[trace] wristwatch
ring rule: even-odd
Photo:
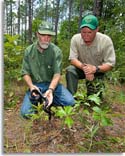
[[[100,69],[97,65],[96,68],[96,73],[100,72]]]

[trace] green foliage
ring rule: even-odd
[[[70,45],[70,41],[66,39],[64,40],[60,40],[58,45],[61,49],[63,54],[63,60],[62,65],[63,69],[67,67],[69,65],[68,56],[69,58],[69,53],[70,47],[69,49]]]
[[[20,79],[20,71],[22,62],[23,50],[22,46],[18,45],[19,40],[19,36],[18,35],[12,36],[11,36],[7,34],[4,37],[4,63],[5,67],[4,65],[5,75],[5,82],[9,80]]]
[[[12,107],[16,106],[17,102],[19,98],[20,97],[15,96],[16,94],[13,90],[12,81],[13,83],[16,79],[16,83],[17,82],[21,80],[21,77],[20,72],[22,63],[23,51],[23,47],[18,44],[20,42],[20,38],[19,35],[11,36],[7,34],[5,34],[4,37],[4,86],[5,106],[6,109]]]
[[[42,20],[35,18],[32,23],[32,33],[33,41],[37,40],[36,39],[36,33],[38,29],[39,24],[41,24]]]
[[[68,128],[71,128],[74,122],[73,123],[72,115],[76,114],[75,113],[73,110],[73,107],[69,106],[64,107],[63,110],[60,106],[58,109],[59,110],[57,110],[55,115],[61,117],[59,118],[63,118],[63,120],[64,124],[68,126]]]
[[[61,40],[70,39],[71,39],[71,38],[74,34],[78,33],[78,28],[79,30],[78,25],[78,17],[74,18],[74,19],[70,21],[70,24],[68,20],[65,20],[65,21],[61,23],[59,37]]]
[[[92,116],[92,120],[94,121],[98,121],[98,125],[103,126],[107,126],[111,125],[111,120],[108,116],[109,111],[109,107],[108,109],[104,108],[101,108],[101,105],[102,101],[99,96],[100,91],[97,92],[99,93],[90,95],[88,97],[81,92],[80,94],[80,92],[75,95],[76,98],[80,100],[78,100],[76,101],[77,105],[78,103],[79,105],[82,100],[82,104],[85,106],[87,105],[88,107],[87,108],[85,107],[83,111],[87,116],[91,116],[91,114],[93,114]]]
[[[124,91],[120,91],[122,92],[119,92],[118,100],[122,103],[124,103],[125,101],[125,95]]]
[[[99,125],[97,124],[92,124],[91,126],[90,124],[90,128],[87,124],[86,126],[89,131],[90,135],[89,133],[90,141],[88,152],[90,152],[91,149],[93,144],[93,139],[99,129]]]
[[[124,64],[125,52],[125,34],[125,15],[124,17],[125,9],[125,2],[124,5],[122,1],[115,1],[115,3],[111,1],[108,3],[108,7],[112,9],[107,10],[106,15],[106,17],[102,17],[100,20],[100,31],[103,32],[108,35],[112,38],[115,50],[116,56],[116,65],[114,71],[120,72],[119,73],[119,78],[118,78],[121,82],[125,82],[125,74],[124,70],[125,62]],[[110,14],[110,15],[107,14],[111,13]],[[121,11],[122,9],[122,13]],[[109,19],[111,20],[108,20]]]
[[[77,99],[79,100],[76,100],[76,103],[79,104],[83,104],[83,103],[87,105],[89,104],[87,103],[86,102],[86,92],[81,92],[79,91],[73,96]]]
[[[102,101],[99,96],[102,91],[102,89],[99,90],[97,94],[94,94],[90,95],[87,97],[86,93],[83,89],[83,81],[80,86],[79,84],[78,92],[75,95],[76,100],[76,104],[79,105],[79,107],[77,107],[77,112],[79,112],[79,117],[80,123],[81,123],[87,128],[87,132],[88,133],[84,134],[90,140],[89,145],[88,152],[90,152],[94,143],[94,138],[97,134],[97,133],[101,128],[106,126],[110,126],[112,125],[112,121],[109,116],[110,110],[110,109],[103,106],[103,109],[102,106]],[[81,109],[80,105],[84,107],[83,108],[81,113],[80,110]]]
[[[37,113],[34,113],[30,115],[31,120],[33,121],[43,119],[43,120],[47,119],[48,116],[47,115],[44,111],[43,109],[43,105],[39,103],[37,106],[33,105],[33,107]]]
[[[98,105],[100,105],[101,101],[101,100],[98,94],[92,94],[94,95],[89,95],[88,98],[88,100],[93,102]]]
[[[119,84],[120,76],[120,71],[116,70],[117,71],[114,70],[113,72],[107,73],[107,78],[110,82],[110,83],[114,85]]]
[[[112,125],[112,120],[108,117],[110,112],[109,113],[109,108],[108,110],[102,109],[98,106],[95,106],[91,108],[92,110],[92,111],[91,113],[89,109],[87,109],[83,110],[83,114],[84,112],[87,116],[87,119],[85,125],[89,131],[89,133],[87,133],[87,135],[90,139],[90,143],[89,147],[88,152],[90,152],[93,145],[93,140],[100,128],[101,130],[101,127],[110,126]],[[91,99],[95,101],[94,102],[97,100],[93,99]]]
[[[14,95],[16,94],[12,91],[8,92],[10,91],[6,90],[4,92],[5,98],[4,102],[5,104],[4,109],[8,109],[16,107],[17,103],[19,99],[20,98]]]
[[[111,120],[108,116],[109,110],[103,110],[100,108],[96,106],[92,108],[93,112],[93,118],[95,121],[99,121],[100,126],[111,126],[112,125],[112,121]]]
[[[123,32],[122,29],[119,27],[121,26],[115,27],[113,27],[113,25],[111,30],[113,31],[110,31],[110,34],[113,40],[114,45],[116,54],[116,66],[115,70],[119,71],[119,80],[122,81],[122,80],[125,81],[125,75],[124,68],[125,64],[124,62],[125,54],[124,50],[125,52],[125,36],[124,38],[125,34],[125,28]]]

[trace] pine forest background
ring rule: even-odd
[[[5,86],[9,79],[11,83],[14,80],[20,80],[20,72],[23,54],[25,47],[34,42],[36,38],[35,34],[38,26],[42,21],[48,21],[53,24],[53,27],[57,35],[53,38],[53,42],[56,44],[62,49],[64,57],[63,60],[63,69],[68,65],[68,58],[69,52],[70,40],[73,35],[74,34],[79,32],[79,28],[81,20],[83,16],[86,11],[91,11],[99,18],[100,26],[100,31],[108,35],[112,38],[114,44],[115,50],[117,57],[117,62],[116,66],[114,70],[114,74],[112,73],[113,79],[118,79],[123,82],[125,79],[124,64],[125,66],[124,58],[125,60],[125,1],[123,0],[75,0],[24,0],[17,0],[19,1],[11,0],[4,0],[4,25],[3,23],[4,30],[4,50]]]

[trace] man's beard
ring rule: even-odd
[[[39,44],[40,48],[45,49],[47,49],[49,45],[49,42],[43,43],[39,42]]]

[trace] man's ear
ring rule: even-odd
[[[99,30],[99,27],[97,27],[96,32],[100,31]]]

